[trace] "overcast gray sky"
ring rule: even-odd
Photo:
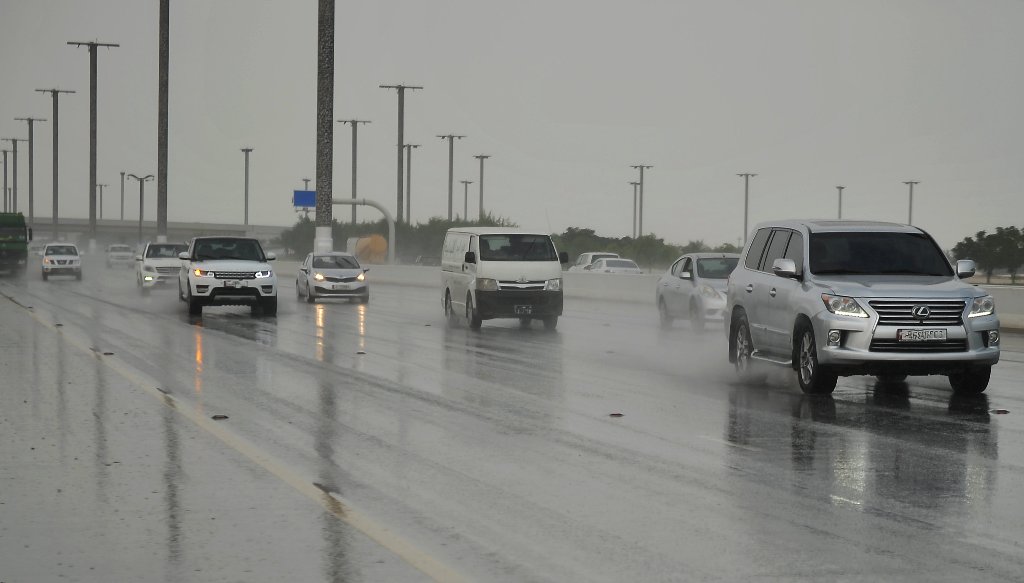
[[[1024,3],[1016,0],[733,0],[609,1],[368,0],[337,2],[335,117],[373,120],[359,130],[359,194],[395,208],[396,95],[377,86],[402,82],[426,87],[406,95],[406,143],[424,144],[413,154],[413,221],[447,215],[447,148],[435,134],[466,134],[455,146],[456,210],[462,212],[462,179],[478,180],[477,154],[486,153],[485,207],[524,226],[556,231],[582,225],[608,236],[631,235],[632,164],[647,163],[644,229],[672,242],[736,242],[743,234],[743,184],[737,173],[752,171],[750,223],[782,217],[835,217],[838,184],[845,185],[843,217],[907,221],[907,180],[916,179],[914,223],[932,232],[945,247],[978,230],[1024,223],[1020,55],[1024,54]],[[169,219],[240,223],[243,215],[243,147],[251,146],[251,223],[292,224],[291,191],[315,175],[316,1],[312,0],[171,0]],[[0,0],[0,137],[26,137],[26,125],[13,117],[51,116],[50,97],[33,89],[57,87],[79,91],[60,100],[61,214],[87,217],[88,167],[88,52],[65,42],[94,39],[122,45],[99,54],[99,181],[108,184],[104,217],[116,217],[121,172],[156,173],[157,0]],[[36,128],[36,215],[50,216],[50,122]],[[350,129],[335,124],[334,197],[350,197]],[[137,218],[138,187],[126,184],[126,214]],[[21,208],[27,207],[27,155],[20,159]],[[155,185],[147,184],[147,219],[155,217]],[[476,183],[470,186],[470,216],[476,216]],[[376,219],[376,211],[364,208],[359,215]]]

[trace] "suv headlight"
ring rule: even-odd
[[[700,294],[704,297],[710,299],[715,299],[719,297],[718,292],[708,285],[705,284],[700,287]]]
[[[995,310],[994,299],[990,296],[986,296],[974,298],[969,315],[971,318],[975,317],[991,315],[993,314]]]
[[[497,280],[489,278],[476,278],[476,289],[480,291],[498,291],[498,285]]]
[[[254,277],[257,279],[263,279],[268,278],[272,276],[272,272],[271,270],[268,270],[264,271],[259,271],[255,272]]]
[[[214,277],[214,272],[197,268],[193,269],[193,274],[197,277]]]
[[[563,279],[559,278],[552,279],[546,280],[545,285],[545,291],[562,291],[562,280]]]
[[[848,297],[826,294],[822,294],[821,297],[827,309],[832,313],[838,315],[865,318],[869,316],[858,303],[855,299]]]

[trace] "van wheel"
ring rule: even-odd
[[[705,328],[705,321],[703,315],[703,311],[699,309],[696,302],[691,302],[689,309],[689,318],[691,329],[694,331],[703,331]]]
[[[466,317],[469,328],[476,330],[481,328],[482,320],[477,309],[474,307],[471,294],[467,294],[466,303]]]
[[[444,311],[446,322],[449,326],[454,327],[457,322],[457,318],[454,312],[451,300],[450,292],[446,289],[444,301]]]
[[[991,368],[990,364],[981,366],[973,366],[966,368],[963,372],[949,375],[949,381],[955,393],[960,394],[979,394],[985,391],[990,380]]]
[[[799,344],[796,352],[798,357],[797,368],[798,381],[803,392],[811,394],[828,394],[833,392],[839,377],[827,368],[820,365],[817,358],[815,339],[812,326],[803,321],[798,327],[797,341]]]
[[[672,327],[673,321],[674,319],[669,312],[665,300],[659,297],[658,305],[658,309],[660,324],[663,329],[668,329]]]
[[[558,316],[548,316],[543,318],[543,324],[545,329],[551,331],[555,330],[557,328],[558,320]]]

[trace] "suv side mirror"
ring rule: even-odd
[[[795,261],[791,259],[780,258],[773,260],[772,269],[775,275],[786,278],[798,279],[800,275],[797,271]]]
[[[266,253],[266,259],[269,261],[273,261],[277,258],[275,253],[271,252],[270,253]]]
[[[476,257],[475,252],[471,251],[466,251],[464,258],[464,263],[476,264]]]
[[[563,251],[564,252],[559,252],[559,262],[562,264],[568,264],[569,262],[569,257],[567,252]]]
[[[181,252],[178,254],[178,258],[185,261],[189,260],[189,253],[187,252]]]
[[[976,266],[974,260],[958,260],[956,266],[957,276],[961,279],[966,279],[972,277],[976,274]]]
[[[687,271],[685,271],[680,273],[679,278],[680,276],[680,279],[688,280],[692,280],[693,278],[692,273]]]

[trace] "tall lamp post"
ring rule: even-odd
[[[248,231],[249,219],[249,156],[253,149],[254,148],[242,148],[241,150],[244,154],[244,225]]]
[[[842,197],[845,186],[838,185],[836,188],[838,192],[838,219],[841,220],[842,218]]]
[[[121,178],[120,187],[120,220],[124,222],[124,188],[125,172],[121,170],[120,174]]]
[[[405,195],[406,209],[405,216],[407,223],[411,224],[411,179],[412,157],[412,150],[421,146],[418,144],[405,144],[406,154],[406,190]]]
[[[25,139],[13,138],[4,138],[1,140],[10,142],[12,146],[13,161],[12,159],[13,169],[11,172],[12,178],[12,190],[10,196],[9,210],[14,213],[18,212],[18,150],[17,146],[18,142],[25,142]]]
[[[8,191],[8,154],[11,150],[3,149],[2,151],[4,167],[3,192],[3,208],[4,212],[11,212]]]
[[[907,224],[912,225],[913,199],[914,185],[919,184],[921,181],[903,181],[904,184],[908,185],[909,189],[909,201],[908,216],[908,220]]]
[[[643,213],[644,191],[644,170],[654,168],[650,165],[639,164],[630,166],[635,169],[639,169],[639,207],[637,221],[637,237],[643,237]]]
[[[403,161],[404,149],[404,98],[406,89],[418,90],[424,88],[421,86],[411,86],[398,84],[396,85],[379,85],[380,88],[391,89],[395,89],[398,94],[398,125],[397,148],[397,219],[399,223],[403,222],[403,175],[404,165]]]
[[[485,215],[484,206],[484,160],[488,159],[491,155],[475,155],[474,158],[478,159],[480,163],[479,182],[479,220],[482,221]]]
[[[45,122],[46,120],[42,118],[24,117],[26,118],[15,118],[16,121],[26,121],[28,125],[28,149],[29,163],[28,167],[29,171],[29,189],[28,222],[29,226],[34,226],[34,130],[34,122],[38,121]]]
[[[353,119],[349,120],[338,120],[338,123],[351,125],[352,131],[352,144],[351,197],[354,201],[357,197],[357,133],[358,125],[371,123],[370,121],[362,120]],[[354,226],[357,220],[356,211],[356,206],[354,203],[351,208],[351,221]],[[401,207],[398,210],[399,217],[401,217]],[[401,205],[401,197],[399,197],[399,205]]]
[[[743,242],[746,243],[748,235],[748,220],[749,198],[749,179],[758,175],[754,173],[741,173],[736,175],[744,178],[744,213]]]
[[[466,136],[461,135],[448,134],[446,135],[437,135],[440,139],[449,141],[449,161],[448,184],[448,220],[451,221],[453,213],[453,157],[454,151],[453,146],[455,139],[461,139]]]
[[[99,209],[98,213],[99,215],[99,219],[102,220],[103,218],[103,189],[109,185],[106,184],[97,184],[99,200]]]
[[[462,219],[464,222],[468,221],[468,186],[474,182],[467,180],[463,180],[459,181],[464,185],[464,211]]]
[[[637,236],[637,215],[638,193],[638,187],[641,183],[637,181],[629,182],[633,187],[633,207],[632,220],[633,238],[635,239]]]
[[[69,90],[54,89],[37,89],[34,91],[44,93],[50,93],[52,100],[52,217],[53,239],[57,241],[59,228],[58,223],[58,147],[59,111],[58,106],[59,94],[64,93],[75,93],[75,91]]]
[[[127,177],[138,181],[140,190],[139,193],[139,200],[140,198],[139,209],[138,236],[138,245],[142,245],[142,230],[144,206],[144,186],[145,182],[155,179],[152,174],[141,177],[134,174],[128,174]]]

